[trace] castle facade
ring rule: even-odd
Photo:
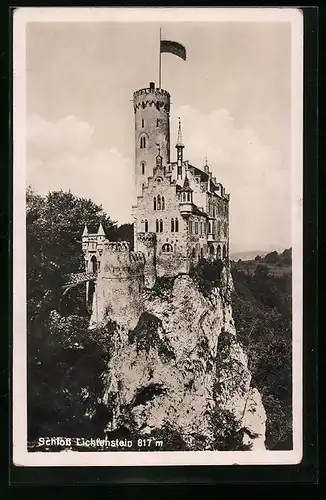
[[[135,178],[136,202],[132,209],[134,233],[134,252],[126,242],[122,249],[108,241],[101,225],[97,233],[89,234],[86,227],[82,239],[86,271],[101,274],[108,274],[107,279],[114,279],[115,265],[120,269],[117,259],[112,256],[116,253],[123,253],[123,261],[137,263],[137,265],[124,265],[124,277],[133,280],[135,275],[137,279],[132,288],[139,291],[144,287],[152,288],[157,277],[172,277],[183,273],[188,274],[200,259],[221,259],[227,264],[229,257],[229,206],[230,196],[212,174],[207,162],[202,169],[185,159],[180,119],[175,148],[175,161],[171,161],[170,128],[170,94],[165,90],[157,88],[152,81],[148,87],[134,92],[133,105],[135,120]],[[102,265],[107,269],[104,273]],[[121,280],[123,276],[115,277]],[[133,268],[137,269],[133,274]]]

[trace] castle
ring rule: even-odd
[[[157,277],[172,277],[181,274],[188,274],[200,259],[221,259],[227,264],[229,257],[229,206],[230,196],[212,174],[207,163],[202,170],[184,159],[184,145],[182,139],[181,120],[179,123],[176,144],[176,161],[170,161],[170,94],[165,90],[156,87],[152,81],[148,87],[134,92],[133,99],[133,106],[135,118],[135,176],[136,204],[132,207],[134,236],[134,252],[126,242],[108,242],[101,224],[97,233],[89,234],[86,226],[82,238],[82,246],[85,258],[86,271],[98,274],[98,280],[110,280],[110,286],[121,296],[122,291],[135,302],[135,298],[145,287],[151,289],[154,285]],[[93,297],[93,315],[96,307]],[[136,305],[137,315],[141,308]]]

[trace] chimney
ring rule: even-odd
[[[155,88],[155,82],[150,82],[149,84],[149,88],[152,90],[156,89]]]

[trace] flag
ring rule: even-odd
[[[160,53],[170,53],[175,55],[181,58],[185,61],[186,61],[186,51],[185,47],[181,44],[177,42],[168,40],[161,40],[160,43]]]

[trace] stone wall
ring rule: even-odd
[[[145,261],[144,254],[137,252],[130,252],[129,245],[127,242],[111,243],[106,243],[103,255],[101,268],[99,272],[93,297],[92,313],[90,321],[90,328],[97,327],[107,322],[109,317],[111,321],[115,321],[126,328],[131,329],[135,327],[144,309],[143,299],[142,294],[145,286],[144,279],[144,271]]]

